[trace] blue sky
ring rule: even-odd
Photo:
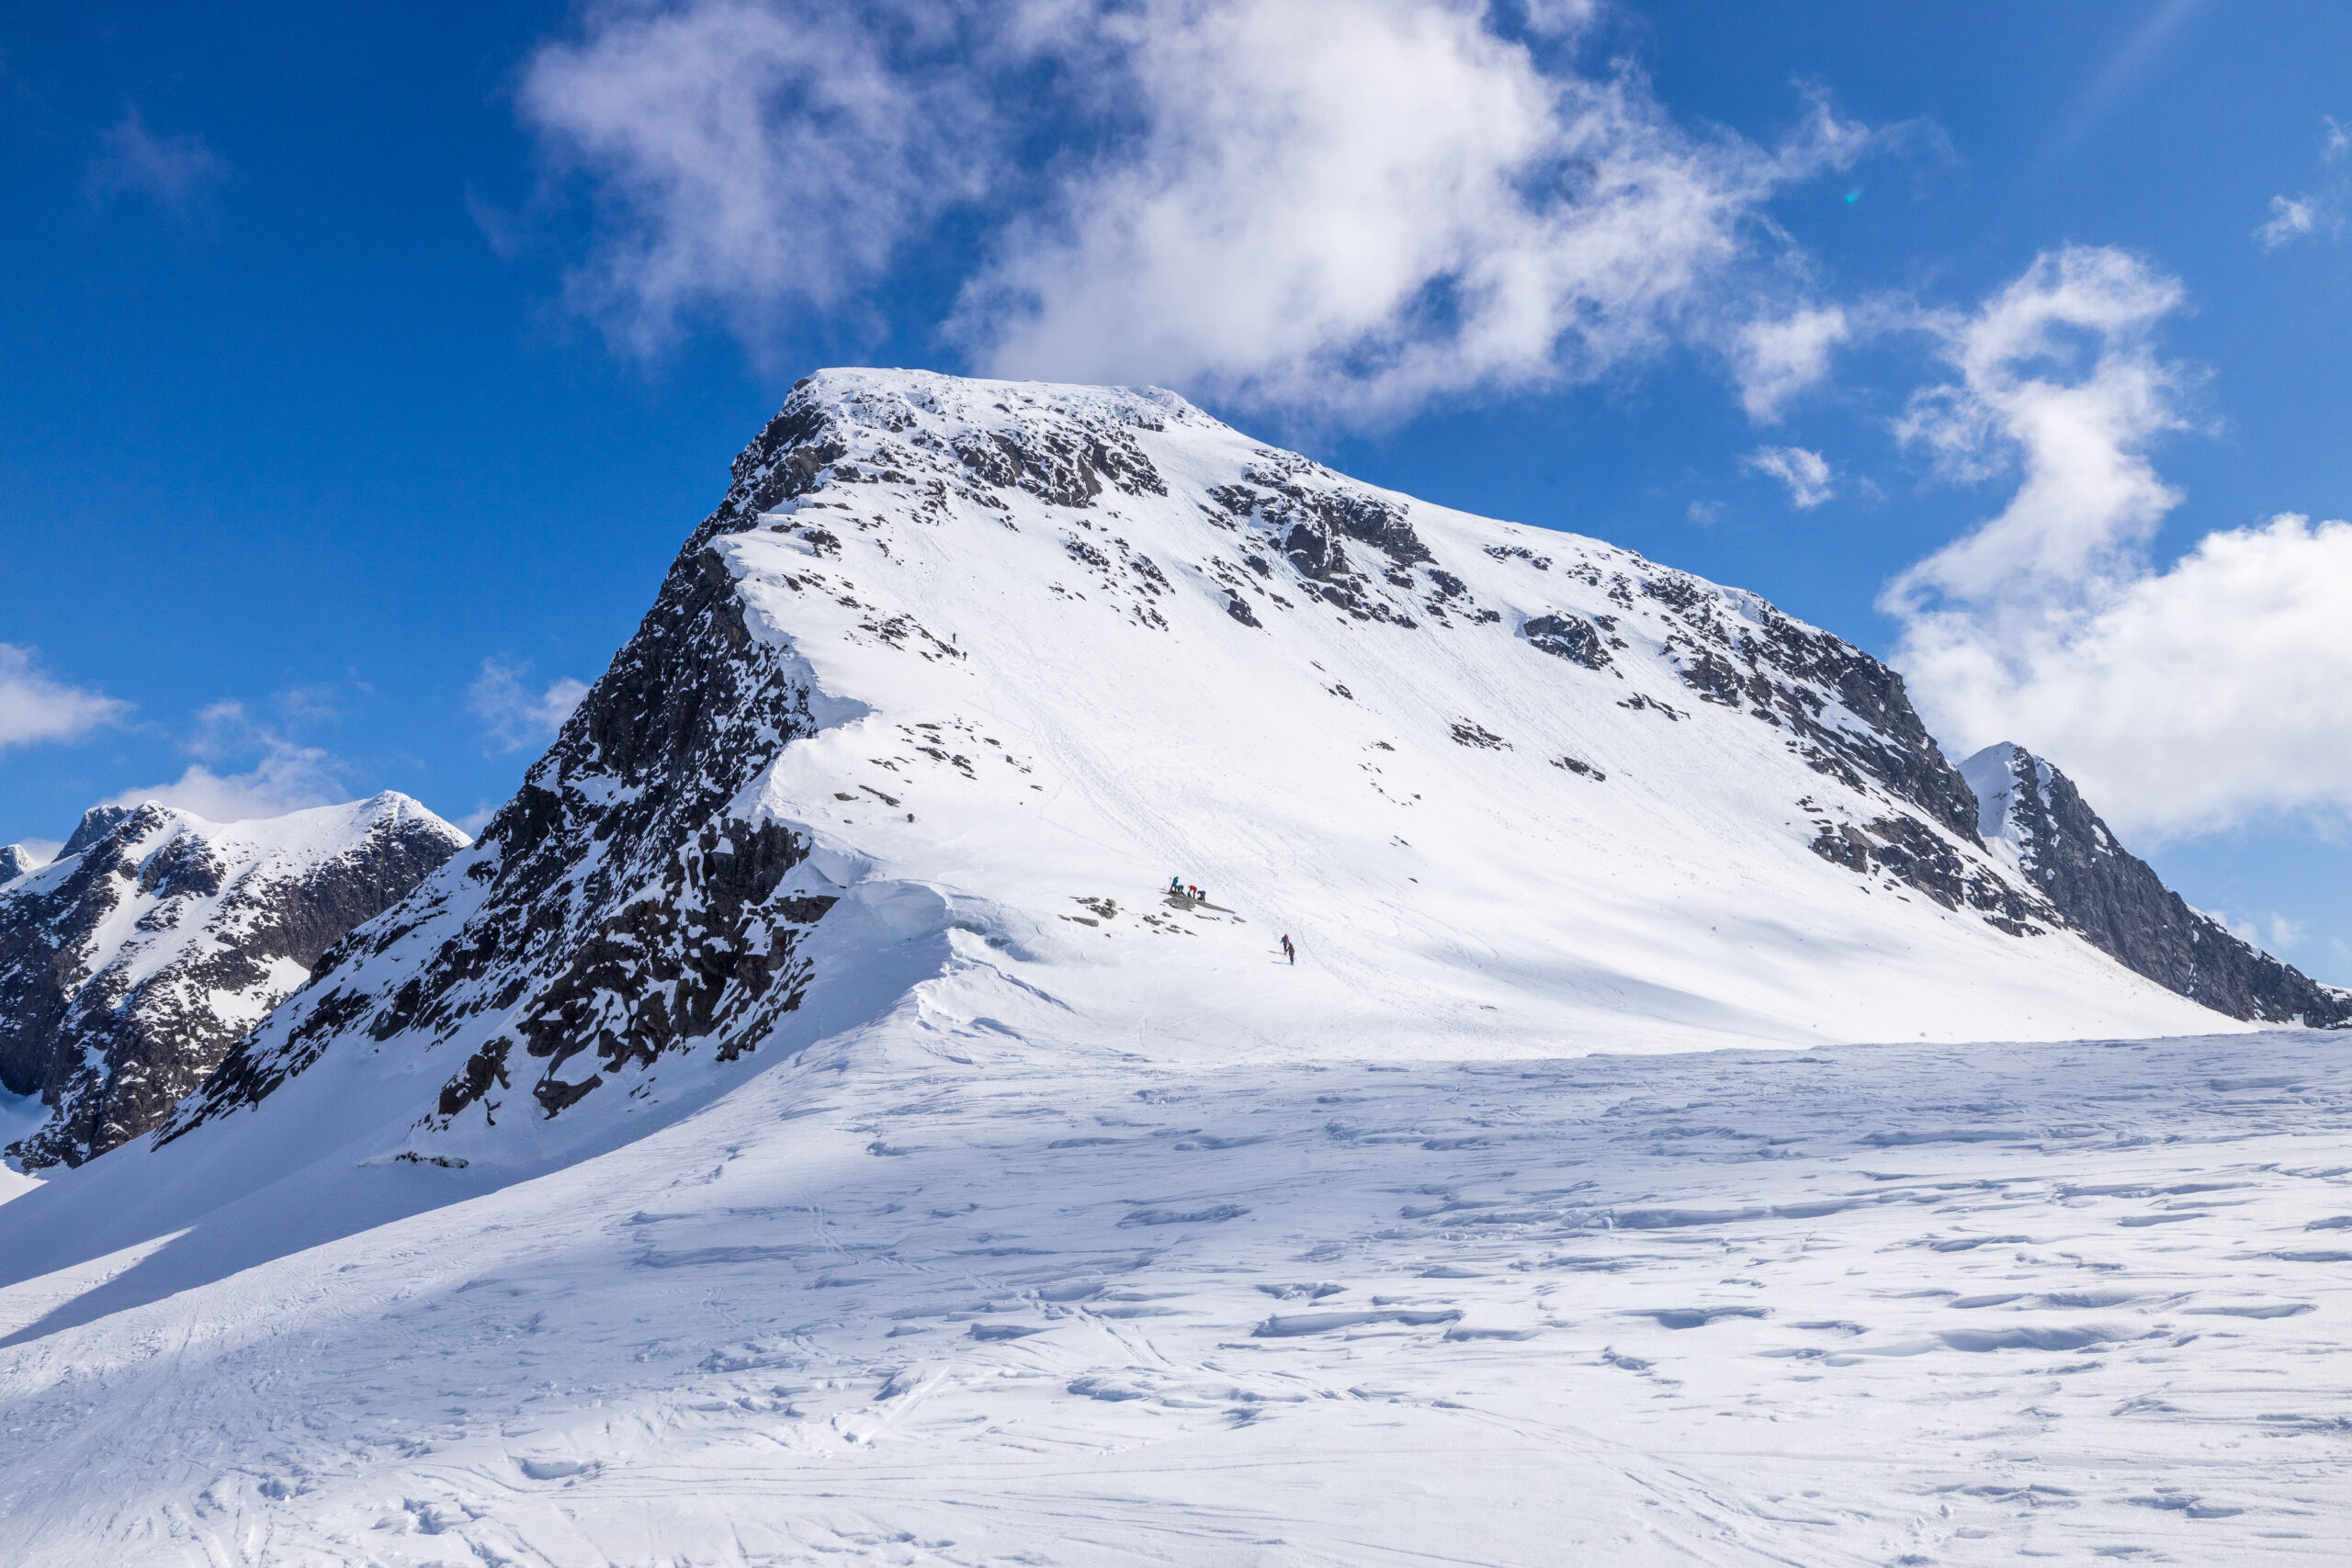
[[[808,367],[855,362],[1173,385],[1223,416],[1374,480],[1486,513],[1589,532],[1766,597],[1897,662],[1949,747],[2009,738],[2052,757],[2185,895],[2322,977],[2351,982],[2352,786],[2352,532],[2324,525],[2352,511],[2352,295],[2346,265],[2352,164],[2352,11],[2322,4],[1455,4],[1442,0],[1012,0],[988,6],[684,0],[667,5],[73,6],[32,2],[0,19],[0,839],[62,839],[85,806],[132,791],[255,812],[398,787],[461,819],[507,795],[568,700],[629,633],[682,536],[721,491],[728,460]]]

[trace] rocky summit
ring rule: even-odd
[[[38,1096],[49,1113],[43,1124],[6,1150],[23,1167],[73,1166],[146,1133],[208,1077],[233,1043],[295,988],[348,931],[399,900],[467,840],[464,835],[408,797],[389,792],[366,801],[253,822],[217,824],[158,803],[92,808],[52,863],[22,874],[0,890],[0,1084],[15,1094]]]

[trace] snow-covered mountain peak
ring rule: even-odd
[[[2025,864],[2031,853],[2030,834],[2022,831],[2015,815],[2019,799],[2014,770],[2023,750],[2012,743],[2001,742],[1982,749],[1958,764],[1962,774],[1977,801],[1977,833],[1985,846],[2013,867]]]
[[[74,1163],[142,1134],[210,1072],[236,1037],[258,1022],[350,929],[395,901],[468,840],[410,797],[389,791],[369,799],[248,821],[216,823],[159,802],[92,807],[57,858],[0,889],[0,1083],[15,1092],[39,1094],[52,1110],[48,1123],[9,1151],[27,1164]]]
[[[1001,1050],[1125,1051],[1184,1060],[1416,1053],[1441,1029],[1453,1053],[1502,1056],[1899,1036],[1957,1040],[2211,1031],[2220,1021],[2073,935],[2046,894],[1979,841],[1977,803],[1883,664],[1764,603],[1594,539],[1476,517],[1363,483],[1250,437],[1164,394],[853,369],[810,377],[738,459],[722,504],[692,533],[644,622],[483,835],[270,1017],[163,1133],[172,1141],[299,1086],[298,1103],[374,1119],[387,1148],[425,1159],[540,1158],[704,1101],[765,1061],[830,1040],[979,1061]]]

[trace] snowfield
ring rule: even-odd
[[[469,1197],[471,1168],[344,1164],[304,1183],[350,1232],[197,1284],[229,1215],[2,1293],[5,1528],[16,1560],[49,1563],[1102,1563],[2009,1562],[2019,1558],[2342,1562],[2352,1366],[2352,1091],[2339,1040],[2305,1033],[2013,1047],[1889,1046],[1495,1063],[1405,1059],[1186,1067],[956,1016],[944,1002],[811,1053],[642,1141],[525,1184]]]
[[[2352,1086],[2341,1033],[2253,1031],[2115,963],[1977,838],[1976,804],[1875,661],[1760,603],[1594,541],[1475,518],[1353,484],[1155,394],[831,371],[797,390],[522,794],[407,900],[356,931],[159,1133],[0,1204],[0,1541],[41,1564],[1409,1564],[2007,1562],[2020,1556],[2341,1561],[2352,1425]]]

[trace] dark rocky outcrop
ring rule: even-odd
[[[1787,728],[1796,750],[1815,770],[1856,789],[1871,781],[1946,828],[1965,843],[1976,841],[1975,805],[1965,783],[1929,736],[1894,671],[1840,638],[1795,621],[1752,595],[1738,594],[1740,617],[1733,619],[1727,593],[1679,572],[1660,571],[1639,581],[1640,594],[1671,607],[1685,628],[1667,637],[1667,650],[1685,684],[1703,701],[1747,713],[1760,721]]]
[[[156,803],[90,810],[56,862],[0,892],[0,1083],[17,1094],[38,1094],[51,1111],[44,1126],[6,1151],[23,1166],[75,1165],[152,1129],[214,1069],[235,1041],[287,995],[345,934],[399,900],[465,843],[464,835],[407,797],[387,793],[369,801],[252,823],[216,825]]]
[[[597,1089],[614,1070],[716,1034],[722,1056],[750,1048],[804,996],[811,973],[794,950],[831,900],[788,882],[809,846],[774,824],[752,825],[729,814],[732,801],[787,743],[816,732],[808,676],[781,650],[754,637],[716,539],[759,526],[763,514],[827,484],[857,484],[899,471],[890,460],[854,468],[832,412],[803,384],[740,457],[723,502],[691,535],[639,627],[474,846],[365,940],[338,950],[268,1029],[243,1042],[158,1137],[165,1143],[223,1113],[260,1101],[346,1033],[463,1049],[428,1119],[445,1124],[475,1107],[493,1120],[517,1086],[543,1115],[556,1115]],[[990,442],[956,455],[981,484],[1019,485],[1059,504],[1085,506],[1102,481],[1148,489],[1159,482],[1140,451],[1124,451],[1107,428],[1092,443]],[[866,411],[889,429],[888,411]]]
[[[1528,618],[1521,628],[1530,644],[1547,653],[1574,661],[1589,670],[1599,671],[1611,662],[1607,636],[1600,626],[1575,615],[1556,614]]]
[[[2245,942],[2168,889],[2150,865],[2125,851],[2068,777],[2050,763],[2006,742],[1975,753],[1962,767],[1977,799],[1982,836],[2041,891],[2067,924],[2133,971],[2228,1016],[2242,1020],[2331,1027],[2352,1025],[2352,992],[2322,984]]]

